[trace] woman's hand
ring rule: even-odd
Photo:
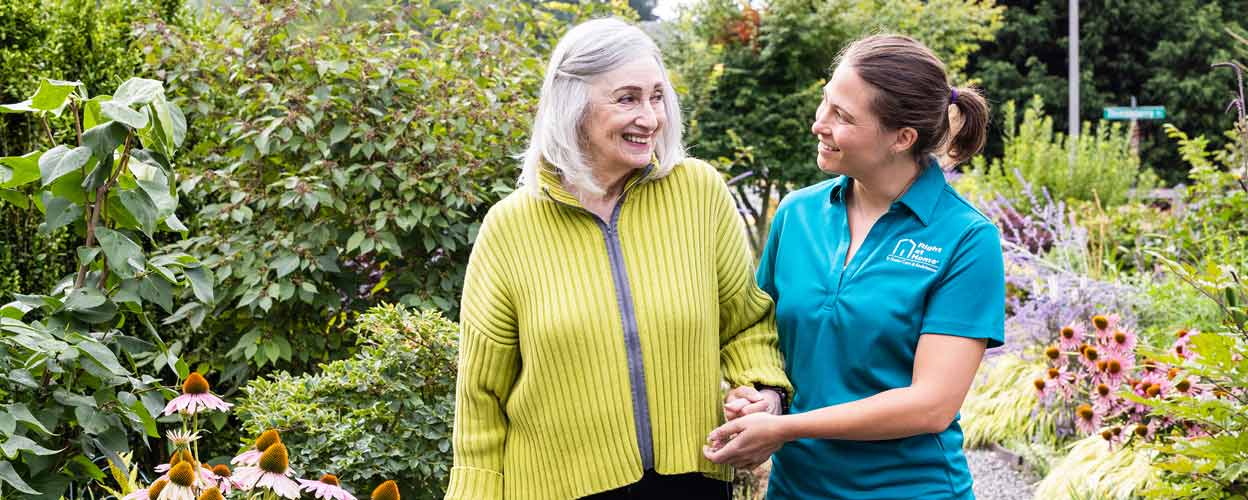
[[[787,441],[783,432],[784,417],[765,412],[759,412],[742,416],[726,423],[713,431],[708,437],[708,445],[703,448],[705,458],[715,463],[726,464],[749,470],[764,462]]]
[[[768,389],[758,390],[750,386],[739,386],[729,391],[726,396],[723,411],[726,420],[733,420],[746,415],[761,412],[779,414],[781,407],[781,397],[776,391]]]

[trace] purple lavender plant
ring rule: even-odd
[[[1145,298],[1131,287],[1090,277],[1088,273],[1090,260],[1097,257],[1089,254],[1087,230],[1077,224],[1063,202],[1054,200],[1045,189],[1038,198],[1029,183],[1015,170],[1030,202],[1030,209],[1024,214],[1002,196],[981,205],[985,213],[997,223],[1001,230],[1006,268],[1008,291],[1007,295],[1006,346],[995,353],[1016,352],[1033,345],[1048,345],[1055,340],[1061,328],[1079,318],[1086,318],[1103,311],[1119,311],[1124,320],[1134,324],[1138,322],[1137,311],[1145,305]]]

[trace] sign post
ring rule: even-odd
[[[1136,98],[1132,95],[1130,107],[1103,107],[1103,120],[1130,120],[1129,133],[1131,140],[1131,149],[1138,157],[1139,144],[1141,137],[1138,120],[1158,120],[1165,119],[1166,115],[1164,106],[1137,106]]]

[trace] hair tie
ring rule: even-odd
[[[949,100],[949,104],[957,104],[958,92],[956,88],[957,87],[950,87],[951,92]]]

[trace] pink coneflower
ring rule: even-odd
[[[1107,316],[1103,315],[1096,315],[1092,317],[1092,323],[1096,333],[1097,340],[1103,345],[1107,345],[1110,337],[1117,327],[1120,317],[1116,314],[1111,314]]]
[[[220,464],[210,468],[205,467],[200,471],[205,482],[213,487],[215,487],[224,495],[228,495],[231,491],[237,487],[232,477],[232,471],[226,464]]]
[[[1191,349],[1189,345],[1193,336],[1199,332],[1184,330],[1180,330],[1176,335],[1177,337],[1171,349],[1177,356],[1185,360],[1193,359],[1197,354]]]
[[[1134,355],[1134,350],[1138,341],[1138,335],[1131,328],[1117,329],[1113,334],[1108,337],[1107,350],[1108,351],[1124,355]]]
[[[145,489],[139,489],[125,496],[122,500],[157,500],[161,493],[168,483],[168,479],[158,479]]]
[[[272,429],[268,429],[262,433],[256,440],[255,447],[233,458],[230,463],[237,465],[252,466],[257,464],[263,451],[273,444],[281,442],[280,437],[276,430]]]
[[[226,402],[210,392],[210,386],[203,376],[196,372],[192,372],[183,383],[182,394],[169,402],[163,411],[163,415],[168,415],[176,413],[194,414],[204,410],[228,411],[232,404]]]
[[[289,470],[288,453],[284,444],[278,442],[271,445],[262,453],[257,465],[240,467],[234,472],[234,477],[241,489],[247,491],[257,488],[267,488],[283,498],[299,499],[300,484],[289,478],[294,473]]]
[[[1115,427],[1105,429],[1101,431],[1101,437],[1108,442],[1111,448],[1125,441],[1127,437],[1123,430],[1123,428],[1119,426],[1113,426]]]
[[[1051,383],[1047,382],[1045,378],[1041,377],[1033,380],[1033,385],[1036,390],[1036,394],[1037,400],[1043,404],[1047,403],[1050,396],[1055,390],[1057,386],[1056,382]]]
[[[1079,362],[1090,372],[1094,374],[1098,371],[1097,362],[1101,360],[1101,353],[1097,347],[1090,345],[1085,345],[1080,348]]]
[[[1083,326],[1077,323],[1073,323],[1063,327],[1059,331],[1059,347],[1064,352],[1077,352],[1083,341],[1084,335],[1084,330]]]
[[[223,495],[219,489],[215,487],[209,487],[202,492],[198,499],[199,500],[225,500]]]
[[[1046,348],[1045,355],[1049,362],[1054,366],[1065,366],[1067,362],[1066,356],[1062,352],[1058,345],[1054,344]]]
[[[1078,431],[1085,435],[1090,435],[1096,432],[1101,424],[1101,415],[1091,405],[1083,404],[1077,407],[1075,411],[1075,424]]]
[[[1120,405],[1119,400],[1110,386],[1104,383],[1099,383],[1093,387],[1090,394],[1093,408],[1100,414],[1105,415],[1114,413]]]
[[[198,479],[195,469],[191,462],[182,461],[169,470],[169,483],[160,493],[158,500],[196,500],[194,489],[196,483]]]
[[[1128,375],[1134,368],[1134,355],[1113,351],[1106,353],[1101,361],[1104,361],[1104,369],[1098,372],[1102,381],[1108,384],[1111,388],[1116,390],[1119,387],[1127,380]]]
[[[300,479],[301,489],[313,493],[316,498],[326,500],[356,500],[356,498],[346,490],[341,487],[337,477],[331,474],[326,474],[316,481]]]
[[[164,464],[160,464],[155,467],[156,472],[164,474],[171,470],[173,467],[182,462],[189,462],[193,464],[195,463],[195,458],[189,449],[183,448],[177,450],[172,454],[168,463]]]

